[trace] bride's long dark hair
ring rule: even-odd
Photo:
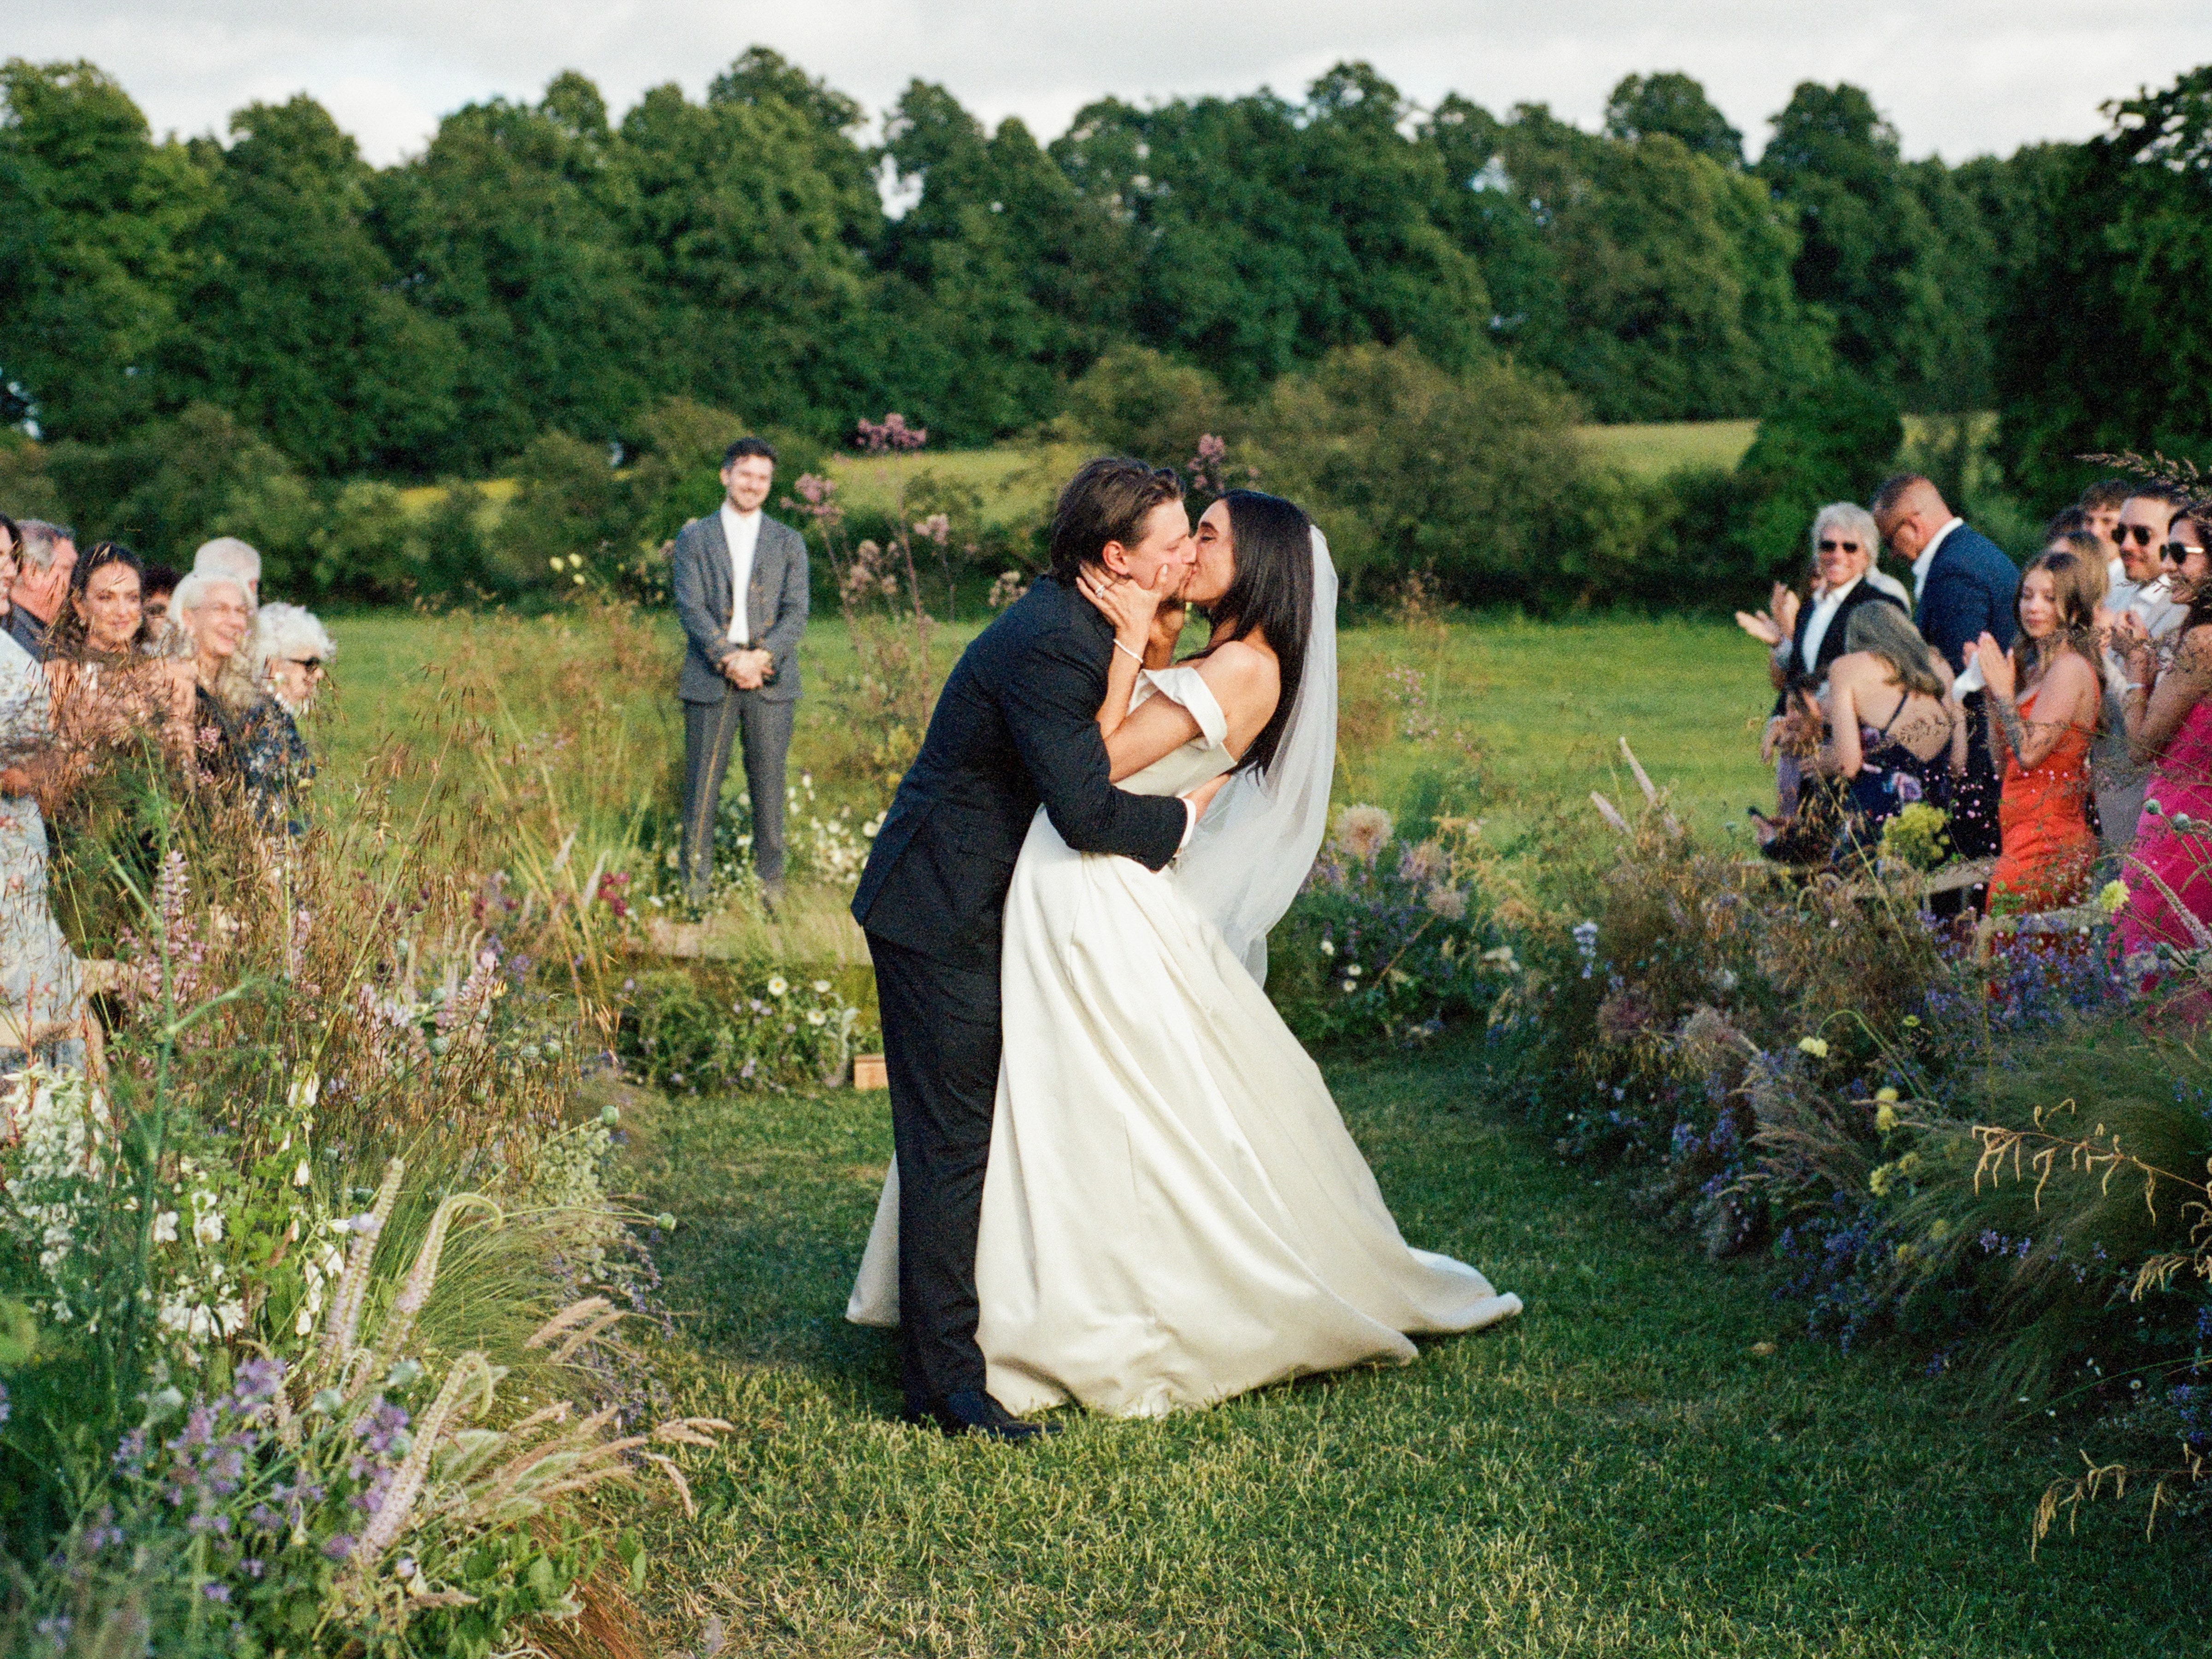
[[[1228,589],[1207,610],[1212,634],[1202,656],[1231,641],[1260,632],[1279,659],[1279,694],[1274,711],[1240,760],[1239,768],[1265,769],[1271,763],[1296,702],[1312,627],[1314,603],[1313,556],[1310,519],[1301,508],[1284,498],[1249,489],[1236,489],[1222,497],[1229,514],[1234,572]]]

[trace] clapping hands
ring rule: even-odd
[[[1982,668],[1984,683],[1991,695],[2001,701],[2009,702],[2013,698],[2018,684],[2012,658],[1988,631],[1984,631],[1974,646],[1975,655]]]
[[[1749,635],[1771,647],[1778,646],[1794,635],[1800,605],[1797,594],[1785,584],[1778,582],[1773,585],[1769,610],[1756,613],[1735,612],[1734,620]]]

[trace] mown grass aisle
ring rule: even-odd
[[[1410,1241],[1466,1257],[1529,1304],[1503,1329],[1427,1345],[1415,1367],[1305,1382],[1157,1424],[1069,1419],[1066,1434],[1037,1451],[949,1441],[899,1426],[891,1342],[841,1319],[890,1145],[884,1096],[731,1097],[635,1111],[634,1179],[681,1224],[659,1255],[689,1337],[669,1358],[684,1408],[732,1420],[726,1455],[696,1485],[699,1519],[663,1511],[653,1595],[678,1636],[719,1615],[740,1653],[856,1654],[2126,1655],[2190,1650],[2212,1608],[2212,1586],[2141,1533],[2139,1514],[2100,1511],[2028,1559],[2029,1510],[2068,1453],[2044,1425],[2010,1439],[1966,1410],[1960,1391],[1893,1359],[1803,1342],[1761,1262],[1713,1268],[1547,1155],[1485,1102],[1480,1052],[1466,1047],[1332,1071],[1340,1101]]]

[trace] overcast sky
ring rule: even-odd
[[[988,122],[1017,114],[1048,141],[1086,100],[1109,93],[1135,100],[1271,87],[1292,96],[1335,60],[1364,58],[1424,105],[1455,89],[1501,113],[1515,101],[1543,101],[1578,125],[1595,125],[1608,89],[1626,72],[1680,69],[1698,77],[1757,153],[1771,117],[1802,79],[1865,85],[1901,131],[1907,153],[1958,160],[2042,138],[2080,138],[2101,129],[2099,105],[2212,59],[2212,0],[1488,0],[1474,4],[1437,0],[1246,0],[1080,7],[967,0],[0,0],[0,52],[43,61],[89,58],[122,82],[160,132],[219,132],[235,107],[305,90],[322,101],[380,164],[419,150],[443,112],[494,95],[533,100],[555,72],[573,66],[595,79],[617,116],[647,87],[674,80],[696,96],[715,71],[751,44],[767,44],[878,112],[914,76],[940,82]]]

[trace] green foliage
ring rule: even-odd
[[[281,106],[252,105],[233,118],[228,149],[202,140],[196,149],[213,183],[211,206],[191,240],[194,274],[178,302],[192,324],[166,338],[158,362],[163,397],[172,407],[198,399],[225,408],[313,476],[404,468],[436,442],[455,419],[452,391],[459,356],[450,325],[401,297],[392,262],[368,223],[374,173],[325,111],[302,94]]]
[[[822,1084],[842,1072],[849,1060],[859,1012],[838,993],[834,978],[787,965],[782,971],[769,969],[716,973],[665,969],[638,975],[626,995],[620,1046],[624,1058],[656,1087],[696,1095],[737,1091],[785,1090]]]
[[[197,325],[181,301],[195,267],[190,242],[214,195],[204,164],[174,141],[154,145],[143,114],[118,85],[88,62],[39,66],[12,58],[0,71],[0,410],[11,422],[28,413],[50,437],[100,443],[118,437],[154,413],[152,366],[176,328]]]
[[[1233,418],[1220,387],[1206,372],[1148,348],[1124,343],[1109,348],[1068,391],[1068,414],[1084,434],[1103,451],[1132,455],[1160,465],[1184,467],[1197,453],[1200,436],[1224,434]]]
[[[2212,65],[2113,106],[2112,130],[2084,146],[2046,146],[2023,151],[1989,181],[2030,225],[2008,258],[1996,379],[2002,429],[1997,447],[2009,478],[2039,510],[2058,507],[2087,480],[2111,470],[2083,458],[2096,452],[2157,451],[2203,461],[2212,456],[2212,404],[2204,391],[2212,356],[2212,317],[2203,303],[2212,276],[2212,234],[2207,234],[2204,195],[2212,162]]]
[[[1627,551],[1583,513],[1584,465],[1571,429],[1576,411],[1571,399],[1544,380],[1492,360],[1455,376],[1428,363],[1409,347],[1346,349],[1274,387],[1261,422],[1263,483],[1305,505],[1327,533],[1348,595],[1371,599],[1395,590],[1410,572],[1426,571],[1457,602],[1554,605],[1589,593]]]
[[[1740,534],[1751,568],[1760,576],[1796,581],[1811,555],[1807,532],[1818,507],[1833,501],[1863,501],[1890,466],[1903,440],[1903,426],[1895,406],[1871,381],[1840,368],[1825,380],[1793,387],[1761,425],[1736,474],[1749,509]]]
[[[1903,162],[1897,133],[1861,88],[1802,82],[1778,116],[1757,173],[1798,219],[1803,239],[1793,268],[1798,299],[1833,319],[1835,356],[1908,410],[1951,413],[1982,407],[1990,388],[1992,243],[1979,216],[1940,162]]]
[[[571,72],[556,78],[537,106],[495,100],[446,116],[423,155],[377,175],[373,188],[374,221],[414,306],[449,325],[456,348],[452,422],[428,458],[441,469],[480,472],[521,450],[544,428],[602,443],[622,434],[663,375],[653,361],[667,346],[657,333],[653,304],[623,241],[619,191],[610,178],[612,143],[604,103],[589,80]]]
[[[1674,137],[1692,153],[1702,155],[1732,169],[1743,166],[1742,137],[1711,103],[1700,82],[1679,71],[1627,76],[1615,86],[1607,100],[1603,127],[1607,137],[1630,143],[1662,134]]]
[[[1486,213],[1520,224],[1485,227],[1517,272],[1512,283],[1502,283],[1498,338],[1525,360],[1558,372],[1601,420],[1624,421],[1754,415],[1828,362],[1823,326],[1793,289],[1790,267],[1799,249],[1795,227],[1763,186],[1660,125],[1626,143],[1595,138],[1558,120],[1541,106],[1522,106],[1497,133],[1497,167],[1475,178]]]

